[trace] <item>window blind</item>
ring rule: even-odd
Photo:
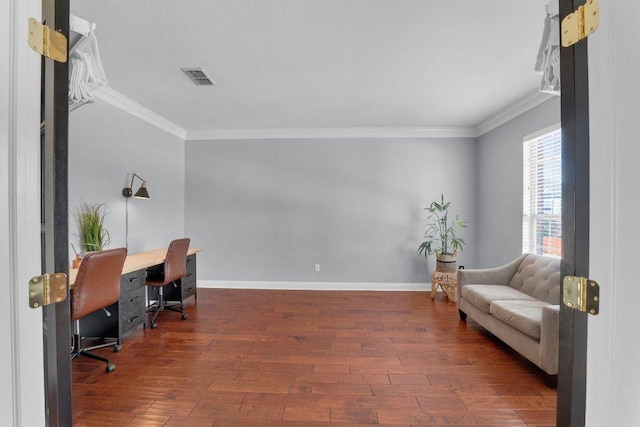
[[[562,182],[561,155],[561,129],[533,138],[525,140],[523,146],[523,252],[556,257],[561,257],[562,240],[561,236]]]

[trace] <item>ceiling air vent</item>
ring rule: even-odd
[[[180,68],[196,85],[210,85],[215,86],[215,84],[211,78],[207,75],[203,69],[199,68]]]

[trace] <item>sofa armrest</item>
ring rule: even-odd
[[[522,261],[528,254],[524,254],[514,260],[504,265],[498,267],[485,269],[462,269],[457,271],[457,298],[459,304],[462,291],[462,287],[469,284],[483,284],[500,285],[507,286],[517,271]]]
[[[458,270],[458,283],[463,286],[467,284],[478,284],[507,285],[511,280],[517,271],[522,261],[526,257],[526,253],[516,259],[504,265],[498,267],[485,269],[466,269]]]
[[[543,306],[542,315],[540,337],[540,347],[539,352],[540,366],[544,371],[550,375],[556,375],[558,371],[559,341],[559,321],[560,305]]]

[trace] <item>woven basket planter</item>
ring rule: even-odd
[[[456,254],[442,254],[437,257],[436,267],[436,271],[446,273],[456,273]]]

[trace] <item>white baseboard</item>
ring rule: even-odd
[[[270,281],[235,281],[213,280],[197,280],[197,286],[201,288],[254,289],[287,290],[324,290],[347,291],[430,291],[430,285],[426,283],[368,283],[346,282],[292,282]]]

